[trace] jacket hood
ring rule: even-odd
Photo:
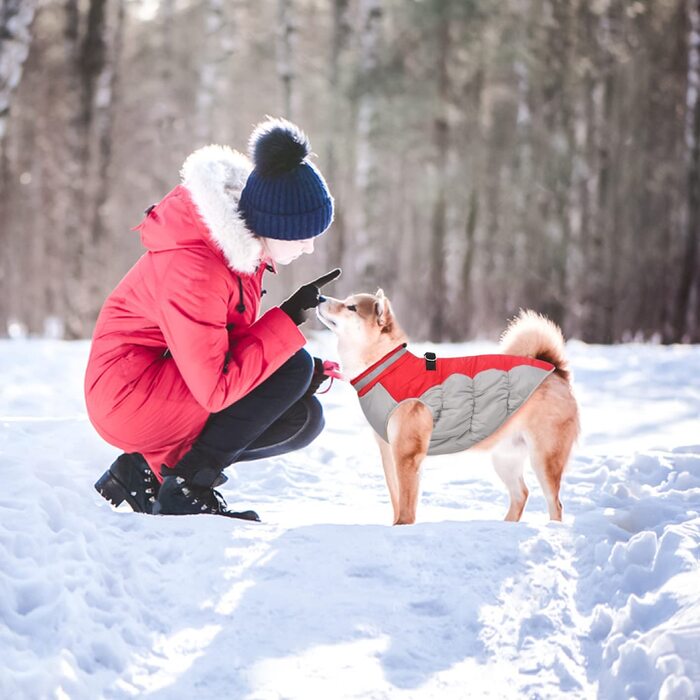
[[[254,271],[262,256],[262,245],[259,240],[246,226],[238,211],[238,205],[242,191],[253,166],[246,156],[226,146],[210,145],[194,151],[186,160],[181,170],[182,183],[187,189],[198,212],[209,230],[210,238],[223,254],[228,264],[233,270],[249,273]]]
[[[182,185],[177,187],[157,205],[148,210],[148,215],[139,227],[144,246],[152,251],[212,245],[221,252],[229,268],[236,272],[249,274],[255,270],[264,255],[261,242],[246,226],[238,211],[238,204],[242,190],[252,169],[252,164],[245,156],[225,146],[211,145],[196,150],[186,159],[181,170]]]

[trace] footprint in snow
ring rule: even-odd
[[[429,599],[426,600],[411,602],[410,607],[414,613],[422,616],[433,617],[441,617],[449,615],[450,612],[446,605],[437,599]]]
[[[366,579],[376,579],[386,584],[394,582],[397,580],[395,576],[391,574],[387,568],[378,566],[355,566],[357,567],[352,567],[347,570],[347,576],[351,578]]]
[[[551,634],[555,629],[555,625],[549,616],[542,613],[538,613],[522,621],[520,628],[517,647],[519,650],[529,647],[534,640],[541,639]]]

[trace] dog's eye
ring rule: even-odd
[[[357,311],[357,306],[355,305],[346,305],[346,308],[351,311]]]

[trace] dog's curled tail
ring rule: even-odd
[[[565,345],[562,331],[553,321],[534,311],[521,309],[518,315],[512,319],[500,339],[500,349],[503,354],[525,356],[549,362],[555,366],[555,373],[568,381],[572,378],[565,354]]]

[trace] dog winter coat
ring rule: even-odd
[[[387,440],[387,423],[392,412],[401,402],[410,399],[418,399],[428,407],[433,417],[434,426],[428,451],[431,455],[462,451],[491,435],[527,400],[532,393],[555,368],[550,363],[525,357],[495,354],[463,357],[428,359],[413,355],[403,344],[351,381],[357,392],[363,412],[374,429],[381,437]]]
[[[196,151],[185,162],[182,172],[183,182],[150,210],[138,228],[146,251],[107,298],[96,323],[85,380],[86,405],[91,422],[106,441],[125,451],[142,453],[157,475],[162,464],[173,466],[189,449],[211,414],[229,406],[260,384],[305,345],[305,338],[286,314],[275,306],[258,319],[263,273],[273,267],[263,260],[261,244],[238,217],[237,202],[252,166],[246,157],[225,147],[209,146]]]

